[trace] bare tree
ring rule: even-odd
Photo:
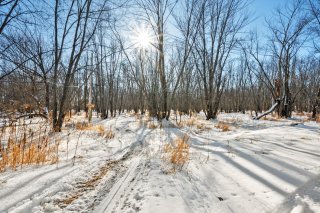
[[[313,22],[311,24],[311,32],[315,35],[314,44],[315,49],[317,53],[320,53],[320,48],[317,44],[320,38],[320,1],[318,0],[313,1],[309,0],[308,0],[311,13],[313,18]],[[314,101],[312,112],[312,118],[315,119],[319,110],[320,106],[320,87],[319,83],[315,89],[317,92],[312,94],[314,94],[313,103]]]
[[[2,0],[0,3],[0,80],[11,74],[19,68],[14,67],[8,70],[6,64],[10,63],[6,54],[8,48],[11,48],[12,45],[16,45],[16,43],[12,43],[11,39],[13,31],[18,31],[18,29],[24,29],[35,23],[34,18],[40,14],[40,11],[34,3],[33,1],[27,0]]]
[[[156,63],[156,69],[158,73],[161,87],[161,96],[160,107],[157,114],[158,119],[162,119],[164,118],[168,119],[170,114],[170,110],[168,106],[168,91],[167,78],[165,68],[165,48],[164,44],[165,28],[168,18],[171,14],[173,9],[176,4],[176,1],[168,0],[139,0],[138,3],[142,8],[145,14],[144,19],[151,25],[154,32],[156,39],[156,43],[153,45],[157,48]]]
[[[188,77],[192,76],[192,70],[190,67],[191,58],[191,54],[195,44],[197,33],[199,29],[200,23],[200,12],[201,8],[200,5],[200,1],[196,0],[186,0],[177,5],[181,8],[174,16],[177,28],[180,32],[181,36],[176,38],[177,48],[176,50],[177,54],[176,62],[176,66],[171,66],[172,71],[176,73],[173,77],[172,92],[170,102],[173,103],[178,91],[180,85],[186,83],[182,81],[188,79],[187,75]],[[185,91],[183,96],[188,95],[190,86],[191,86],[189,81],[186,85]],[[184,104],[184,108],[188,107],[188,104]],[[186,109],[182,110],[186,112]]]
[[[93,8],[94,4],[92,0],[86,0],[84,1],[76,0],[66,3],[55,0],[54,19],[54,55],[53,78],[53,128],[57,131],[61,131],[66,109],[66,102],[68,98],[71,86],[74,80],[75,73],[77,72],[80,59],[85,49],[88,45],[96,31],[99,20],[105,10],[106,2],[105,0],[98,8]],[[58,82],[58,75],[62,70],[65,74],[62,85],[62,94],[58,98],[57,90]],[[65,58],[68,58],[66,66],[61,66],[63,53]],[[60,7],[65,7],[66,11],[65,15],[60,13]],[[67,46],[68,41],[71,41],[71,47]],[[62,24],[62,29],[60,33],[60,27]],[[68,49],[68,54],[66,53],[66,49]]]
[[[13,22],[23,21],[22,15],[23,16],[27,14],[29,14],[32,12],[27,7],[33,4],[30,1],[26,0],[2,0],[0,3],[0,36],[9,25],[14,26]]]
[[[287,5],[283,8],[278,8],[275,12],[276,17],[278,20],[277,22],[271,21],[268,22],[268,26],[272,33],[271,41],[273,54],[277,61],[277,80],[279,83],[280,96],[281,104],[278,108],[278,115],[286,117],[291,117],[291,114],[294,101],[293,98],[295,96],[290,89],[290,78],[294,70],[295,66],[295,62],[298,52],[305,41],[306,37],[303,37],[305,32],[306,27],[310,22],[310,18],[306,16],[306,15],[303,9],[304,4],[304,0],[296,0],[291,4]]]
[[[216,1],[206,0],[202,2],[201,9],[201,25],[196,47],[196,54],[194,54],[197,58],[198,63],[196,63],[197,70],[202,80],[205,104],[205,111],[207,119],[215,119],[217,115],[223,90],[226,82],[226,77],[224,74],[231,57],[231,53],[235,48],[239,40],[237,36],[240,31],[248,22],[248,17],[244,12],[247,5],[247,2],[243,0],[218,0]]]

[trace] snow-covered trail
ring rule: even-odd
[[[105,189],[104,183],[109,186],[111,182],[118,178],[125,173],[125,168],[130,164],[124,161],[135,146],[134,142],[122,140],[122,144],[118,142],[107,144],[106,140],[98,136],[95,133],[89,132],[87,133],[78,133],[70,136],[68,154],[70,159],[66,159],[66,145],[64,140],[58,151],[62,157],[58,165],[32,166],[24,166],[23,169],[14,172],[10,171],[0,174],[0,212],[8,211],[11,212],[58,211],[62,212],[78,208],[84,211],[90,211],[87,207],[91,205],[91,208],[97,204],[96,198],[98,193],[101,193],[99,187]],[[117,122],[115,128],[122,129],[130,123],[130,119],[124,119],[121,121],[112,120],[102,122],[103,125],[112,126]],[[75,165],[73,167],[71,157],[75,151],[76,142],[79,134],[81,134],[79,150],[77,152]],[[72,205],[66,205],[73,199],[80,202],[73,202]],[[94,185],[93,187],[88,187],[91,180]],[[98,174],[102,177],[97,178]],[[65,136],[61,137],[67,140]]]
[[[264,121],[254,121],[243,119],[228,132],[222,132],[215,128],[215,121],[200,121],[211,128],[200,132],[194,127],[175,128],[170,123],[164,124],[162,129],[149,129],[134,117],[123,115],[121,116],[96,123],[114,131],[115,139],[107,140],[93,132],[82,132],[74,166],[71,159],[80,133],[76,132],[71,136],[67,152],[65,142],[60,147],[61,160],[58,165],[49,165],[27,168],[15,171],[8,171],[0,174],[0,212],[154,212],[221,212],[320,212],[320,135],[319,124],[310,122],[291,126],[291,121],[276,122]],[[168,163],[163,160],[163,145],[186,133],[190,135],[190,160],[183,170],[175,173],[167,173]],[[68,151],[69,159],[65,159]]]

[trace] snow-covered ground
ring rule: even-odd
[[[107,130],[112,130],[116,136],[112,139],[106,139],[94,131],[64,130],[59,137],[63,138],[59,148],[60,160],[58,164],[38,166],[26,166],[16,171],[8,170],[0,174],[0,212],[160,212],[252,212],[320,212],[320,123],[310,122],[302,122],[298,119],[270,121],[265,120],[254,121],[248,115],[236,114],[220,114],[217,121],[206,121],[201,114],[195,119],[196,125],[191,125],[176,129],[174,119],[163,123],[161,128],[149,128],[144,122],[126,114],[119,117],[96,122]],[[168,172],[169,164],[163,157],[164,144],[169,143],[187,133],[190,137],[190,160],[181,171]],[[215,127],[218,121],[230,122],[230,131],[223,132]],[[77,142],[78,147],[73,165],[73,159]]]

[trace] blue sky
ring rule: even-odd
[[[253,29],[257,28],[258,33],[262,36],[261,33],[267,32],[266,31],[266,27],[265,18],[269,19],[270,18],[272,17],[273,10],[278,6],[281,4],[282,4],[286,1],[282,0],[252,0],[252,2],[249,6],[249,8],[250,12],[254,13],[254,17],[256,17],[256,19],[250,24],[249,29]]]

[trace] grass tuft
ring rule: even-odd
[[[219,121],[215,126],[217,128],[222,130],[222,132],[230,131],[230,127],[227,123]]]
[[[0,172],[6,171],[7,169],[11,169],[15,170],[19,167],[23,168],[23,165],[29,165],[34,164],[38,165],[43,164],[49,162],[53,163],[57,163],[59,159],[57,150],[58,150],[59,143],[56,140],[54,143],[51,141],[46,128],[42,129],[38,129],[35,132],[25,126],[22,128],[18,128],[13,125],[7,128],[10,130],[5,134],[0,134],[0,141],[5,141],[0,150],[1,155],[0,162]]]
[[[100,136],[104,136],[106,133],[105,134],[105,129],[103,125],[98,125],[92,126],[94,125],[87,123],[89,122],[77,122],[76,125],[75,124],[77,130],[89,131],[93,131],[97,132]]]
[[[88,127],[89,129],[92,125],[87,122],[83,121],[84,122],[77,122],[75,126],[77,130],[88,130]]]
[[[113,132],[111,128],[110,129],[106,131],[105,136],[105,138],[109,140],[109,139],[113,139],[115,137],[115,133]]]
[[[195,126],[197,121],[198,120],[194,117],[191,118],[185,121],[185,125],[189,127]]]
[[[148,123],[148,128],[151,129],[156,129],[158,127],[155,123],[151,122]]]
[[[178,170],[182,170],[183,166],[188,162],[190,153],[190,146],[188,143],[190,136],[186,134],[182,137],[178,137],[172,144],[170,143],[165,144],[163,148],[164,154],[163,159],[168,162],[171,163],[172,167],[169,171],[174,172],[178,169]]]

